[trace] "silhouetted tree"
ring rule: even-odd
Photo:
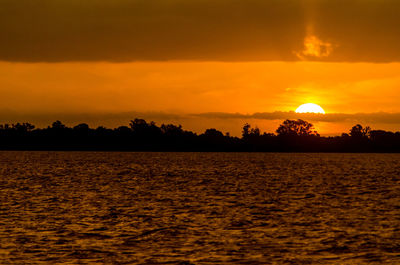
[[[373,141],[377,141],[381,140],[395,137],[395,133],[391,132],[388,132],[383,130],[371,130],[369,133],[370,139]]]
[[[79,124],[73,127],[73,130],[81,132],[86,132],[90,130],[88,129],[90,129],[88,124],[84,123],[80,123],[82,124]]]
[[[243,126],[242,134],[242,138],[245,139],[252,138],[256,138],[260,136],[260,131],[258,127],[252,128],[250,127],[252,126],[247,123]]]
[[[134,119],[136,120],[131,120],[130,124],[129,124],[134,134],[138,137],[146,138],[153,137],[159,137],[161,134],[161,129],[155,125],[155,122],[151,121],[152,122],[148,123],[143,119]]]
[[[50,128],[58,130],[63,129],[67,128],[66,127],[61,121],[58,120],[52,123],[52,127]]]
[[[310,123],[306,121],[300,119],[296,120],[291,120],[287,119],[280,125],[276,131],[279,137],[280,136],[309,136],[313,135],[315,136],[319,136],[319,134],[314,129],[313,125]]]
[[[9,124],[3,124],[5,125],[1,124],[0,126],[0,130],[4,131],[9,129],[10,125],[9,127]]]
[[[243,127],[242,134],[242,138],[244,138],[248,137],[248,136],[250,133],[250,128],[251,128],[250,124],[246,123]]]
[[[330,137],[314,137],[319,135],[314,129],[311,123],[301,120],[285,120],[276,131],[278,135],[270,133],[262,133],[257,127],[253,128],[247,123],[243,126],[242,138],[233,137],[214,128],[205,130],[204,134],[198,135],[190,131],[183,130],[181,125],[164,124],[159,127],[153,122],[148,123],[142,119],[135,119],[130,122],[129,126],[123,126],[113,129],[108,129],[101,126],[96,129],[92,129],[85,123],[79,124],[71,128],[58,121],[44,129],[37,128],[29,123],[4,124],[0,126],[0,150],[99,150],[154,151],[266,151],[305,152],[309,151],[328,152],[400,152],[400,132],[391,132],[380,130],[373,130],[358,124],[352,127],[349,134],[344,133],[340,136]]]
[[[265,137],[274,137],[275,135],[276,134],[264,132],[263,135]]]
[[[363,132],[364,136],[369,137],[370,136],[371,128],[368,126],[364,128]]]
[[[35,126],[29,123],[21,123],[23,124],[18,123],[16,124],[12,124],[11,128],[14,129],[19,132],[31,132],[35,127]]]
[[[350,135],[351,137],[356,138],[368,137],[371,130],[372,129],[368,126],[364,128],[363,127],[362,125],[358,124],[354,126],[353,126],[351,130],[350,131]]]
[[[223,133],[222,132],[217,130],[213,128],[209,129],[208,129],[204,132],[204,136],[211,138],[220,138],[224,137]]]
[[[181,125],[175,126],[177,125],[169,124],[162,124],[160,128],[162,133],[167,136],[181,136],[184,132]]]
[[[135,131],[145,130],[148,126],[147,122],[143,119],[133,119],[135,120],[131,120],[129,124],[132,130]]]
[[[260,136],[260,131],[258,127],[254,127],[256,128],[252,128],[250,131],[250,135],[257,137]]]

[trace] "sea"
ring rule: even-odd
[[[116,152],[42,152],[8,151],[0,153],[0,264],[176,264],[180,265],[207,264],[400,264],[400,154],[287,153],[192,153]]]

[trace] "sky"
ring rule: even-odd
[[[210,126],[238,136],[244,123],[248,122],[264,131],[273,132],[285,118],[308,118],[322,135],[334,135],[346,132],[357,122],[375,129],[400,130],[400,29],[400,2],[392,0],[245,0],[116,0],[112,1],[100,0],[0,0],[0,122],[31,122],[42,128],[58,118],[70,125],[85,122],[92,126],[105,125],[111,127],[128,124],[130,119],[138,117],[162,123],[180,123],[187,129],[201,132]],[[300,105],[309,102],[319,104],[328,115],[299,115],[292,112]]]

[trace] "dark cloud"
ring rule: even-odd
[[[338,113],[318,114],[306,113],[284,112],[269,112],[265,113],[244,114],[236,113],[211,113],[193,114],[193,116],[201,117],[205,118],[222,119],[250,119],[273,120],[296,119],[301,119],[306,120],[310,122],[325,122],[338,123],[349,122],[367,124],[400,124],[400,113],[387,113],[383,112],[371,113],[364,113],[348,114]]]
[[[215,120],[214,124],[222,123],[228,120],[237,120],[241,122],[248,120],[268,120],[273,121],[277,120],[282,121],[286,119],[302,119],[311,122],[342,123],[350,123],[354,124],[359,123],[364,125],[379,124],[391,124],[393,125],[400,124],[400,113],[384,113],[386,112],[349,114],[337,113],[321,114],[286,112],[270,112],[249,114],[216,112],[193,114],[182,114],[162,112],[132,112],[110,113],[30,113],[26,113],[3,110],[0,113],[0,123],[30,122],[42,127],[49,125],[56,120],[60,120],[69,125],[81,123],[87,123],[93,126],[104,125],[110,127],[114,127],[128,124],[131,119],[138,118],[146,119],[148,121],[155,121],[159,124],[164,123],[178,123],[190,120],[195,121],[200,121]]]
[[[396,0],[371,0],[367,1],[353,0],[245,0],[111,0],[0,0],[0,60],[29,62],[92,61],[180,60],[237,61],[264,61],[276,60],[291,61],[302,60],[383,62],[400,61],[400,15],[400,2]]]

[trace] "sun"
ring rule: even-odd
[[[295,112],[298,113],[314,113],[325,114],[325,110],[324,112],[323,108],[316,104],[312,103],[307,103],[298,107]]]

